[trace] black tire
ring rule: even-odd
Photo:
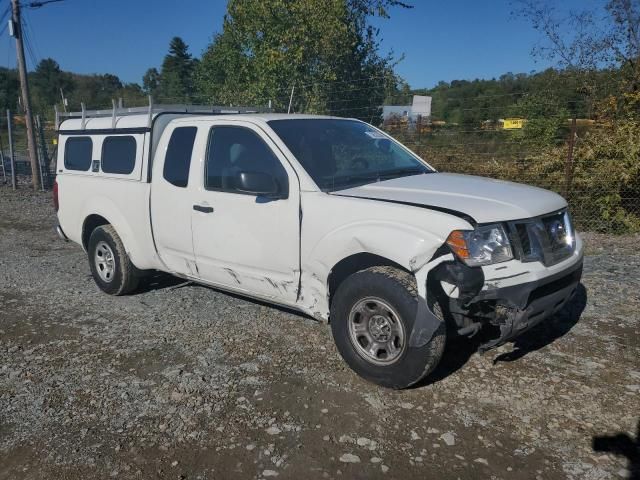
[[[335,293],[331,306],[330,317],[331,328],[335,342],[340,353],[349,366],[359,375],[369,381],[388,388],[399,389],[406,388],[418,382],[432,372],[439,362],[443,354],[446,341],[446,326],[444,320],[440,325],[428,343],[421,347],[409,347],[409,338],[415,321],[418,304],[418,295],[414,276],[394,267],[380,266],[366,269],[351,275],[342,282]],[[374,360],[365,358],[365,354],[359,352],[351,337],[349,325],[351,310],[365,299],[375,297],[382,300],[396,311],[398,319],[404,328],[404,347],[393,363],[384,365],[376,364]],[[436,302],[430,308],[442,320],[442,311]]]
[[[113,227],[110,225],[104,225],[96,228],[91,234],[88,244],[88,255],[90,268],[94,280],[100,289],[106,293],[113,295],[124,295],[131,292],[137,288],[139,279],[136,268],[131,262],[125,250],[123,243]],[[100,267],[96,258],[98,248],[102,252],[106,251],[111,254],[112,262],[109,262],[111,273],[109,274],[105,273],[105,269]]]

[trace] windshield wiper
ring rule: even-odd
[[[398,169],[387,170],[378,172],[378,178],[382,179],[383,178],[397,177],[415,175],[419,174],[430,173],[424,169],[420,168],[396,168]]]
[[[430,171],[419,168],[398,168],[389,170],[374,172],[368,172],[357,174],[346,175],[327,179],[330,184],[329,188],[325,189],[330,191],[359,186],[376,181],[388,180],[389,179],[421,174],[431,173]]]

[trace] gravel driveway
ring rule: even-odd
[[[427,384],[402,393],[381,389],[354,376],[335,350],[328,326],[301,315],[160,275],[153,276],[136,295],[114,298],[99,292],[90,276],[86,256],[77,245],[58,240],[51,227],[56,223],[49,195],[0,187],[0,478],[141,478],[182,479],[305,478],[600,479],[640,477],[640,270],[639,237],[616,237],[588,234],[583,287],[571,307],[515,343],[479,356],[472,342],[451,342],[440,366]]]

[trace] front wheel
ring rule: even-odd
[[[421,347],[410,347],[409,340],[415,320],[418,306],[418,296],[414,276],[400,269],[385,266],[366,269],[351,275],[339,286],[331,305],[330,319],[333,336],[340,354],[353,370],[364,378],[385,387],[397,389],[409,387],[428,375],[437,365],[443,353],[446,340],[446,328],[443,320],[427,344]],[[431,309],[442,320],[441,311],[436,303]]]
[[[100,289],[111,295],[123,295],[131,292],[137,287],[139,279],[135,267],[131,262],[125,250],[123,243],[113,227],[108,224],[95,229],[91,234],[88,244],[88,254],[90,267],[94,280]]]

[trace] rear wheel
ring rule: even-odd
[[[443,320],[427,344],[421,347],[410,347],[409,340],[415,321],[418,304],[418,296],[414,276],[400,269],[385,266],[366,269],[356,273],[345,279],[336,292],[332,302],[330,319],[333,336],[339,352],[352,369],[365,379],[386,387],[398,389],[409,387],[426,376],[436,367],[443,353],[446,340],[446,328]],[[442,313],[437,303],[430,308],[442,321]]]
[[[139,278],[136,274],[136,268],[131,262],[125,250],[122,242],[112,225],[105,225],[95,229],[91,234],[88,244],[88,254],[90,267],[94,280],[100,289],[107,293],[114,295],[123,295],[131,292],[137,287]]]

